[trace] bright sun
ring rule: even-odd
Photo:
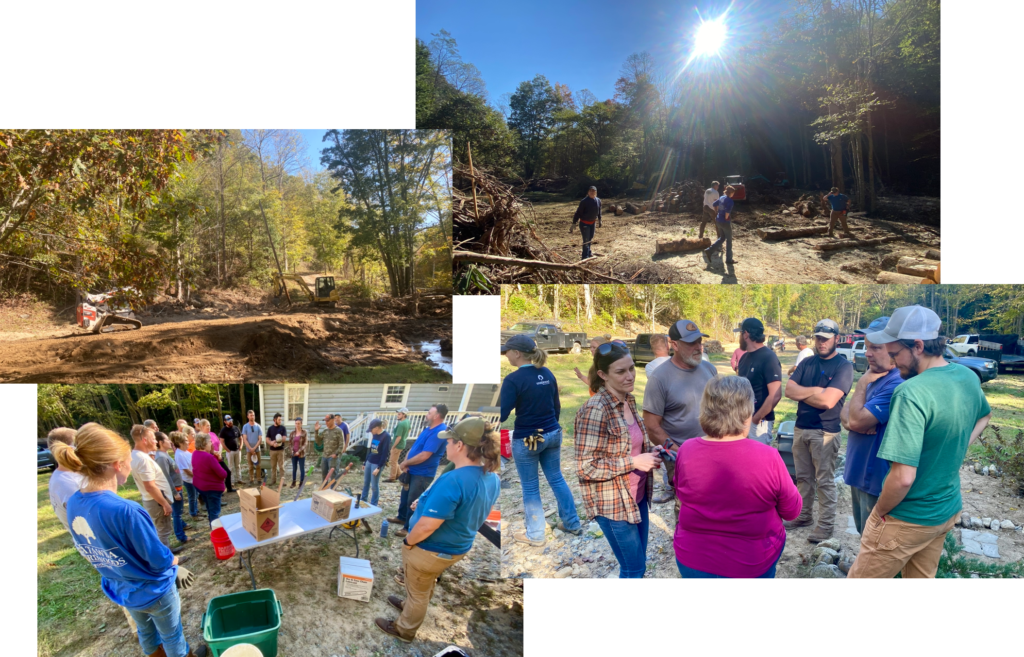
[[[724,24],[721,19],[713,21],[702,22],[697,32],[695,41],[694,54],[698,56],[703,55],[713,55],[717,53],[725,38],[726,32]]]

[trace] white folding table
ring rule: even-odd
[[[245,566],[249,573],[253,590],[257,589],[252,568],[252,554],[257,548],[287,540],[309,533],[331,528],[329,539],[333,536],[334,531],[340,529],[341,533],[352,537],[356,546],[356,559],[359,555],[359,547],[357,534],[358,524],[349,535],[341,525],[358,521],[384,512],[380,506],[370,506],[351,510],[348,518],[331,523],[322,518],[311,510],[312,498],[284,503],[279,510],[279,531],[276,537],[258,541],[243,527],[241,513],[235,513],[219,517],[221,525],[228,534],[239,556],[241,566]]]

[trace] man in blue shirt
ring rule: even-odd
[[[844,480],[851,488],[851,497],[854,520],[858,532],[863,533],[866,522],[878,499],[885,477],[889,470],[889,462],[877,457],[889,417],[890,401],[896,387],[904,381],[884,345],[865,340],[865,354],[870,368],[858,381],[849,404],[843,407],[840,418],[843,426],[848,432]]]
[[[726,264],[734,264],[732,249],[732,229],[731,224],[732,214],[735,203],[732,198],[735,193],[735,188],[727,186],[724,195],[713,203],[713,207],[717,209],[716,226],[718,233],[718,239],[707,249],[702,252],[703,258],[707,264],[711,265],[711,256],[716,254],[721,250],[723,242],[725,243],[726,259]]]
[[[448,412],[447,405],[437,403],[428,410],[425,419],[427,425],[422,431],[407,455],[406,460],[398,464],[401,472],[400,479],[407,478],[407,482],[403,481],[399,512],[396,517],[387,519],[389,523],[400,524],[404,527],[395,533],[400,538],[406,536],[409,530],[410,505],[429,487],[435,476],[441,456],[445,449],[446,441],[439,435],[448,428],[443,422]]]
[[[829,195],[823,197],[829,204],[831,208],[828,236],[833,238],[836,222],[841,221],[844,234],[851,236],[847,223],[846,216],[848,209],[848,197],[840,192],[837,187],[832,187]]]
[[[592,257],[591,244],[595,234],[595,222],[597,227],[601,227],[601,202],[597,195],[597,190],[596,186],[591,186],[586,197],[582,199],[574,215],[572,225],[570,229],[570,234],[574,231],[578,221],[583,240],[582,259]]]

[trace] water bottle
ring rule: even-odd
[[[382,522],[380,532],[380,538],[387,538],[388,532],[389,524],[386,518]]]

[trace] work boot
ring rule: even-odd
[[[806,518],[806,519],[798,517],[797,519],[790,521],[784,521],[783,526],[787,529],[792,529],[800,527],[808,526],[813,524],[813,518]]]
[[[399,538],[403,538],[407,536],[408,535],[408,531],[403,528],[401,529],[400,529],[395,532],[395,536]]]
[[[399,634],[394,622],[390,620],[382,618],[375,618],[374,621],[375,626],[382,632],[390,636],[406,643],[412,643],[412,639],[406,639]]]
[[[167,657],[164,649],[161,643],[155,652],[149,654],[148,657]]]
[[[580,536],[583,532],[582,527],[575,530],[569,530],[565,527],[564,522],[560,520],[557,524],[556,528],[563,532],[576,536]]]
[[[404,524],[404,521],[402,519],[395,517],[388,517],[387,520],[389,524]]]
[[[404,611],[404,600],[394,595],[389,595],[387,598],[387,602],[392,606],[400,611]]]
[[[710,266],[712,264],[711,261],[710,256],[707,250],[702,250],[702,257],[706,264]]]
[[[675,499],[675,495],[674,491],[670,490],[666,490],[662,495],[656,497],[652,499],[655,504],[662,504],[666,503]]]
[[[171,553],[176,555],[180,553],[183,549],[183,545],[178,545],[177,547],[171,548],[170,549]]]
[[[825,530],[819,527],[818,527],[807,537],[807,541],[811,543],[820,543],[820,542],[831,538],[833,534],[833,529]]]
[[[207,657],[208,651],[208,646],[204,644],[194,649],[190,649],[190,651],[186,657]]]
[[[540,547],[546,545],[546,539],[542,539],[538,541],[532,540],[528,538],[526,533],[527,532],[523,531],[514,533],[513,538],[515,541],[525,543],[535,547]]]

